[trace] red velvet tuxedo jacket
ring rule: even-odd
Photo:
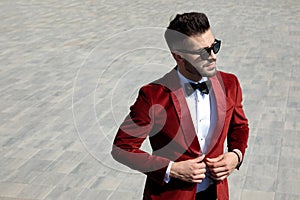
[[[170,161],[181,161],[198,157],[202,154],[190,113],[185,98],[184,89],[181,87],[176,68],[160,79],[141,88],[136,101],[130,108],[130,112],[122,124],[115,138],[112,150],[112,155],[114,159],[134,169],[146,174],[147,178],[144,193],[144,199],[174,200],[175,199],[194,200],[196,193],[196,184],[185,182],[171,177],[170,183],[165,183],[164,179],[167,167]],[[249,130],[248,123],[243,111],[241,89],[238,80],[235,75],[218,71],[214,77],[210,78],[212,85],[210,92],[214,92],[216,99],[218,115],[218,119],[206,157],[213,158],[223,154],[223,147],[225,139],[227,138],[228,150],[239,149],[244,155],[247,144]],[[229,200],[227,179],[216,183],[217,196],[219,200]],[[152,149],[151,154],[140,149],[141,146],[148,135]]]

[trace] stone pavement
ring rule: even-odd
[[[110,158],[111,143],[118,126],[128,111],[129,105],[134,101],[139,87],[161,76],[175,65],[162,38],[163,29],[168,24],[170,17],[179,12],[198,11],[207,13],[216,37],[222,39],[222,48],[218,56],[219,69],[238,74],[244,93],[244,105],[251,127],[249,144],[244,163],[241,169],[230,176],[230,195],[232,200],[293,200],[300,199],[300,121],[300,76],[299,63],[300,3],[296,0],[282,1],[278,0],[244,1],[231,0],[225,1],[166,1],[106,0],[99,1],[57,0],[49,1],[1,0],[0,5],[0,137],[0,200],[40,199],[50,200],[87,199],[113,200],[118,199],[141,199],[145,176],[120,165]],[[150,149],[146,142],[143,148]]]

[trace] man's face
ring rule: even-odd
[[[184,70],[186,75],[189,74],[194,77],[211,77],[215,75],[217,70],[216,69],[216,56],[212,50],[209,55],[205,57],[195,54],[183,52],[176,53],[179,54],[183,59],[184,65],[180,67],[183,69],[180,71]],[[214,42],[215,42],[215,38],[212,33],[210,29],[205,32],[205,33],[197,35],[191,36],[189,38],[185,43],[185,48],[189,48],[185,50],[192,51],[205,51],[203,48],[211,47]],[[194,79],[196,78],[191,78]]]

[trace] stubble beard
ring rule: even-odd
[[[194,64],[194,65],[189,62],[185,60],[185,67],[186,71],[190,73],[191,74],[197,75],[201,77],[208,77],[208,78],[212,77],[216,74],[217,70],[216,65],[216,60],[211,60],[213,59],[205,61],[208,63],[202,63],[204,64],[199,63],[198,65],[196,64]],[[211,69],[207,69],[212,66],[210,65],[213,65],[213,68]],[[200,65],[200,67],[197,66]]]

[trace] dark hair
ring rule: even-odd
[[[207,17],[204,13],[190,12],[191,13],[177,14],[176,16],[170,23],[165,32],[165,38],[168,45],[171,50],[174,43],[182,40],[188,36],[196,35],[205,33],[210,27],[210,25]]]

